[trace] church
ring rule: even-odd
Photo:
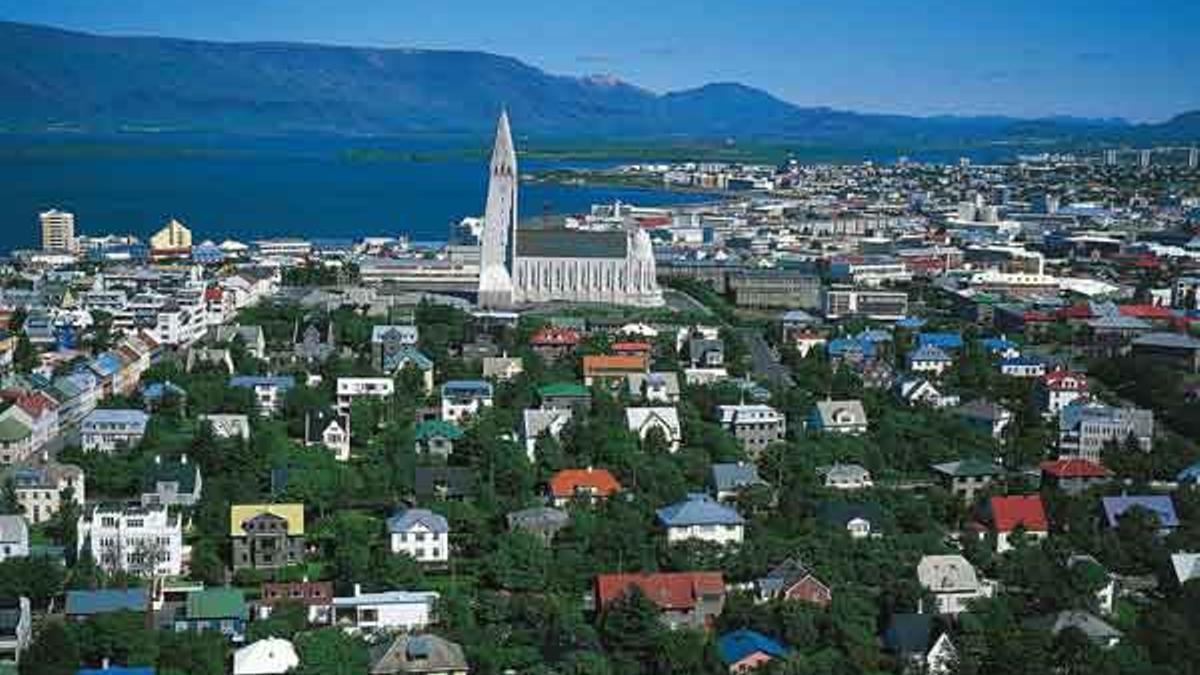
[[[518,228],[517,196],[519,180],[515,152],[507,112],[500,115],[490,167],[490,178],[481,241],[478,304],[483,309],[507,309],[554,301],[610,304],[641,307],[658,307],[665,303],[656,279],[656,271],[651,242],[647,233],[637,228],[606,231],[582,231],[563,227],[543,228]]]

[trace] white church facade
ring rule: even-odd
[[[638,228],[603,231],[586,231],[564,228],[518,228],[517,196],[519,177],[507,113],[501,113],[491,162],[488,197],[483,225],[480,260],[479,306],[486,309],[510,309],[517,306],[557,301],[603,303],[643,307],[655,307],[664,305],[663,295],[657,283],[654,257],[648,233]]]

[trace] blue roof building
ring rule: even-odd
[[[143,613],[150,609],[148,589],[144,587],[126,589],[74,590],[67,593],[65,613],[73,617],[85,617],[121,611],[129,611]]]
[[[780,643],[760,633],[747,629],[741,629],[721,636],[717,641],[717,647],[721,659],[732,672],[739,672],[743,667],[751,668],[771,659],[787,657],[788,650]]]
[[[657,510],[658,521],[667,529],[669,542],[688,540],[701,540],[722,543],[741,542],[745,520],[733,509],[719,503],[706,494],[692,493],[683,501]]]
[[[1180,523],[1171,498],[1165,495],[1143,495],[1139,496],[1111,496],[1102,498],[1103,509],[1109,526],[1115,528],[1118,524],[1120,517],[1133,508],[1137,507],[1149,511],[1156,516],[1161,529],[1167,531],[1177,528]]]
[[[295,386],[295,378],[292,376],[234,376],[229,381],[229,386],[241,388],[252,388],[267,387],[279,389],[284,391],[289,390]]]
[[[870,341],[853,338],[836,338],[828,342],[826,347],[828,356],[832,358],[853,358],[857,357],[867,360],[873,360],[877,354],[876,344]]]
[[[1002,337],[993,337],[980,340],[980,345],[990,354],[996,354],[1008,352],[1011,350],[1019,351],[1019,346],[1014,342]]]
[[[922,347],[927,346],[933,346],[943,350],[957,350],[963,348],[963,341],[961,335],[957,333],[942,332],[940,333],[919,333],[917,337],[917,344]]]

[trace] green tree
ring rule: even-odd
[[[332,627],[299,634],[295,641],[302,666],[296,671],[296,675],[360,675],[368,670],[369,657],[366,645],[359,639],[347,635],[339,628]]]

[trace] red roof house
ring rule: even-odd
[[[1113,476],[1112,472],[1101,464],[1082,458],[1061,458],[1057,460],[1043,462],[1040,466],[1043,485],[1052,486],[1072,494],[1082,491],[1093,485],[1106,482]]]
[[[725,597],[725,584],[721,572],[675,572],[671,573],[630,574],[606,574],[598,575],[595,582],[595,600],[597,609],[602,610],[612,602],[625,596],[635,588],[639,590],[661,610],[664,622],[673,627],[709,628],[722,611]]]
[[[556,504],[561,506],[573,500],[580,499],[588,501],[595,501],[607,498],[620,491],[622,487],[608,470],[589,467],[585,469],[564,469],[555,474],[549,481],[550,492]]]
[[[997,535],[997,552],[1002,553],[1012,548],[1008,536],[1020,527],[1027,536],[1041,538],[1048,534],[1048,523],[1040,495],[1025,495],[1023,496],[1002,496],[992,497],[990,501],[990,511],[993,529]]]

